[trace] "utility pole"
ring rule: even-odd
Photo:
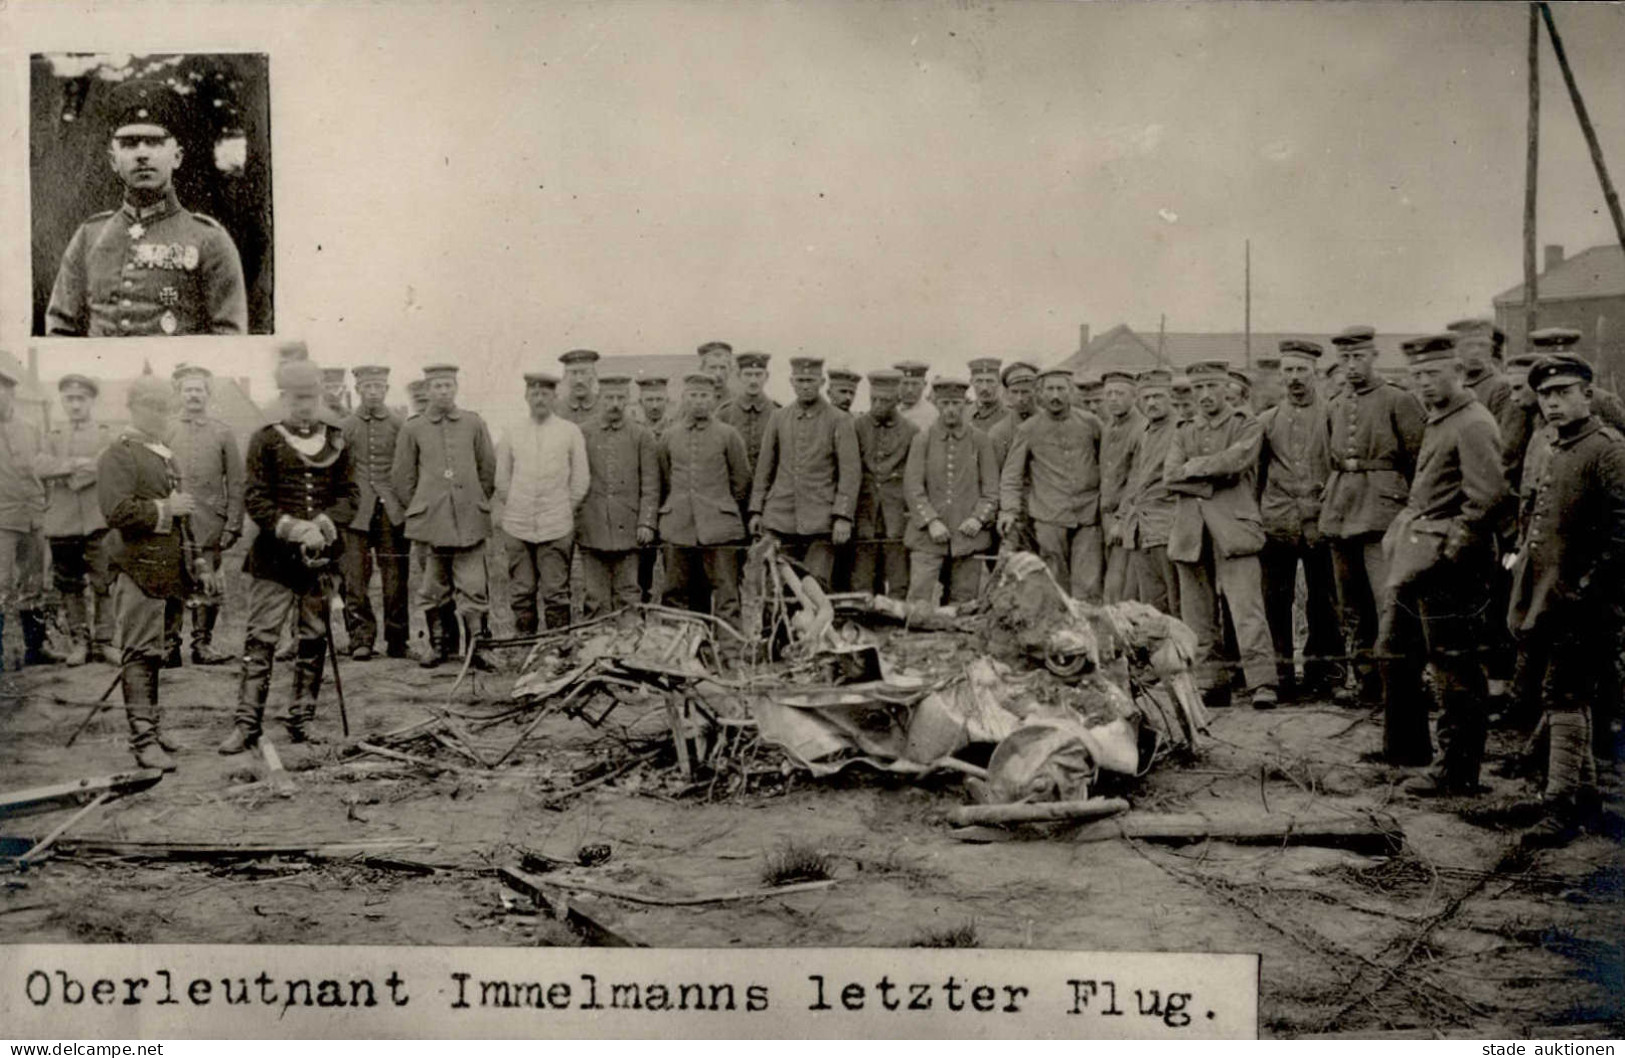
[[[1523,351],[1533,349],[1529,334],[1538,327],[1538,284],[1536,260],[1536,219],[1540,92],[1538,62],[1539,48],[1539,17],[1536,4],[1531,4],[1529,10],[1527,57],[1528,93],[1526,183],[1523,224],[1524,246],[1524,319]]]
[[[1536,5],[1545,22],[1551,43],[1566,85],[1576,116],[1586,140],[1605,200],[1621,246],[1625,250],[1625,216],[1622,212],[1620,201],[1609,176],[1599,141],[1579,89],[1548,3],[1542,2]]]
[[[1157,351],[1158,364],[1166,365],[1165,346],[1165,334],[1166,314],[1162,313],[1159,319],[1159,327]]]
[[[1252,363],[1251,348],[1251,291],[1250,268],[1250,238],[1245,241],[1244,262],[1244,349],[1245,365],[1250,368]]]

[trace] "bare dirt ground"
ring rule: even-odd
[[[792,842],[827,853],[837,883],[829,889],[752,901],[665,908],[598,898],[597,911],[640,940],[659,946],[901,946],[955,942],[1005,948],[1262,952],[1262,1035],[1614,1036],[1625,1030],[1625,862],[1616,838],[1589,836],[1562,850],[1511,857],[1511,831],[1470,825],[1441,805],[1400,795],[1404,774],[1359,760],[1380,743],[1380,728],[1366,713],[1319,705],[1221,711],[1199,760],[1164,764],[1130,792],[1137,810],[1205,812],[1219,818],[1293,812],[1393,814],[1405,831],[1405,853],[1383,858],[1313,847],[1256,848],[1210,842],[1178,849],[1131,841],[1080,842],[1067,826],[1036,830],[1004,844],[969,845],[952,837],[941,813],[966,799],[957,777],[914,782],[849,771],[829,780],[768,776],[748,793],[710,801],[683,781],[668,754],[571,798],[571,787],[628,759],[617,734],[641,719],[626,705],[600,730],[555,714],[500,768],[487,772],[445,750],[435,759],[467,771],[438,771],[367,755],[279,744],[295,785],[286,797],[269,788],[258,756],[218,757],[212,747],[228,730],[236,668],[188,668],[163,674],[165,728],[186,743],[179,770],[150,791],[105,806],[65,839],[308,844],[417,839],[433,845],[389,855],[437,869],[286,857],[233,864],[133,862],[106,856],[64,855],[22,874],[0,875],[0,941],[572,945],[582,936],[513,896],[490,869],[519,863],[522,848],[571,861],[583,845],[607,844],[610,859],[571,876],[651,894],[703,894],[761,887],[765,863]],[[62,745],[114,673],[108,665],[0,673],[0,789],[128,770],[121,708],[105,711],[71,750]],[[426,704],[446,704],[456,670],[420,671],[411,661],[376,661],[343,667],[353,733],[374,735],[427,716]],[[520,726],[507,722],[474,736],[491,758],[515,740]],[[39,837],[67,815],[62,812],[12,821],[6,834]],[[336,743],[340,726],[328,684],[319,733]],[[285,703],[291,674],[279,664],[269,716]],[[503,696],[512,677],[486,676],[471,693]],[[1495,797],[1519,794],[1524,784],[1485,772]],[[1619,775],[1605,774],[1610,810],[1619,812]],[[224,645],[240,643],[241,623],[228,617]],[[1494,737],[1492,759],[1512,745]],[[453,706],[472,703],[466,685]]]

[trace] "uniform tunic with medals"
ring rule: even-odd
[[[182,209],[171,188],[162,201],[141,208],[127,202],[118,210],[93,216],[76,231],[62,259],[46,313],[46,333],[51,336],[236,335],[247,332],[247,299],[240,257],[231,237],[215,219]]]

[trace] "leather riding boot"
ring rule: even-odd
[[[253,746],[259,739],[264,707],[268,695],[272,671],[274,646],[251,640],[245,644],[242,662],[238,702],[233,717],[234,729],[217,748],[219,753],[227,755],[241,752]]]
[[[463,646],[461,639],[461,630],[455,603],[448,602],[438,609],[445,642],[442,650],[442,658],[460,656]]]
[[[310,729],[314,721],[327,645],[325,639],[300,640],[295,663],[293,698],[290,703],[284,723],[291,743],[316,743],[320,741]]]
[[[153,768],[167,772],[175,770],[176,765],[158,742],[159,720],[157,698],[157,687],[159,658],[131,657],[125,663],[122,688],[130,734],[130,747],[138,765],[143,768]]]
[[[232,655],[218,650],[212,646],[212,637],[219,613],[219,607],[214,605],[204,605],[193,609],[193,631],[191,653],[191,659],[194,665],[207,666],[225,664],[234,660]]]
[[[479,641],[490,640],[489,621],[489,615],[485,613],[479,613],[477,623],[470,622],[469,627],[470,638]],[[473,656],[470,667],[476,671],[487,672],[495,672],[495,667],[485,653],[476,652]]]
[[[93,590],[94,610],[90,635],[91,647],[90,654],[92,660],[105,659],[107,652],[111,651],[116,638],[116,613],[110,592]]]
[[[419,659],[419,663],[422,668],[431,669],[439,666],[445,658],[445,633],[442,622],[442,611],[436,607],[423,611],[428,639],[426,651]]]

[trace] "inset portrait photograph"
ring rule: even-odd
[[[55,53],[32,55],[30,156],[34,335],[57,337],[99,337],[269,334],[274,332],[271,135],[268,56],[259,53],[122,55]]]

